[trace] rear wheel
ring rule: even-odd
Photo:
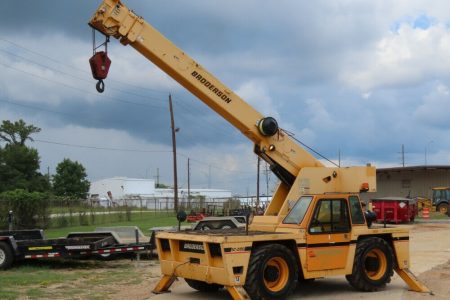
[[[191,279],[185,279],[185,280],[190,287],[198,291],[203,292],[215,292],[222,288],[223,286],[216,284],[209,284],[205,282]]]
[[[246,280],[244,287],[251,299],[257,300],[262,299],[285,299],[293,290],[296,287],[298,279],[298,264],[296,259],[292,252],[286,246],[276,244],[265,245],[258,248],[252,253],[249,264]]]
[[[437,206],[437,211],[443,214],[447,214],[448,210],[448,204],[444,203],[442,203]]]
[[[5,270],[11,267],[12,264],[14,259],[13,253],[11,248],[10,245],[4,242],[0,242],[0,270]]]
[[[386,286],[390,281],[393,274],[393,265],[394,259],[392,249],[386,241],[377,237],[368,238],[358,242],[355,255],[352,274],[346,276],[349,283],[357,290],[370,292],[375,291]]]

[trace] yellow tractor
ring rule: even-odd
[[[269,164],[280,183],[263,216],[256,216],[245,229],[225,230],[160,232],[155,236],[163,276],[154,289],[155,293],[167,292],[177,277],[184,278],[189,286],[200,291],[214,291],[225,287],[234,299],[285,299],[293,290],[299,281],[338,275],[344,276],[355,289],[363,291],[376,291],[388,284],[395,270],[413,290],[424,292],[429,290],[409,272],[409,231],[404,228],[368,228],[358,194],[362,192],[374,192],[376,188],[376,171],[373,166],[353,167],[327,167],[302,147],[292,135],[280,128],[274,118],[262,115],[139,16],[129,9],[119,0],[103,0],[88,24],[105,35],[117,38],[124,45],[129,45],[147,58],[243,133],[254,145],[254,152]],[[100,92],[104,89],[103,80],[110,63],[105,53],[96,54],[91,60],[94,77],[99,80],[97,87]]]
[[[433,193],[432,202],[433,207],[436,207],[436,211],[441,213],[444,214],[448,214],[448,210],[450,201],[450,187],[436,187],[432,189]]]

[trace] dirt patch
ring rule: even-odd
[[[125,284],[121,283],[116,283],[110,287],[118,291],[108,296],[108,299],[116,300],[129,299],[145,299],[150,297],[153,295],[152,291],[155,286],[161,277],[160,266],[157,261],[146,261],[144,265],[138,265],[135,267],[135,271],[140,274],[140,278],[141,282],[129,283]]]
[[[433,295],[422,293],[417,293],[409,291],[404,292],[402,299],[408,300],[413,299],[413,300],[426,299],[441,300],[445,300],[449,299],[450,295],[450,259],[447,263],[437,266],[434,268],[419,275],[418,277],[426,286],[432,290]]]
[[[427,223],[413,224],[410,229],[413,232],[427,232],[437,230],[448,230],[450,225],[450,220],[449,222],[435,223]]]

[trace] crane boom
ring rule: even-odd
[[[273,172],[277,175],[281,182],[266,213],[270,215],[276,215],[282,210],[287,212],[287,208],[281,209],[288,199],[294,199],[303,193],[346,192],[359,192],[363,183],[365,190],[375,191],[375,167],[328,168],[298,144],[285,132],[277,127],[276,121],[271,117],[266,118],[241,98],[193,59],[175,45],[142,18],[129,9],[119,0],[104,0],[88,23],[95,29],[107,36],[112,36],[120,40],[123,45],[130,45],[215,111],[239,130],[254,143],[255,153],[269,163]]]

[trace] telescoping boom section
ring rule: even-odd
[[[287,214],[286,200],[296,200],[300,194],[316,194],[330,192],[345,192],[376,191],[375,167],[327,168],[319,161],[292,139],[286,132],[279,128],[277,123],[272,117],[265,117],[242,99],[193,59],[167,39],[153,27],[119,1],[115,0],[104,0],[95,13],[89,23],[95,29],[107,36],[112,36],[120,40],[123,45],[130,45],[196,96],[239,130],[254,143],[255,153],[264,159],[271,166],[271,170],[277,175],[281,182],[265,215]]]

